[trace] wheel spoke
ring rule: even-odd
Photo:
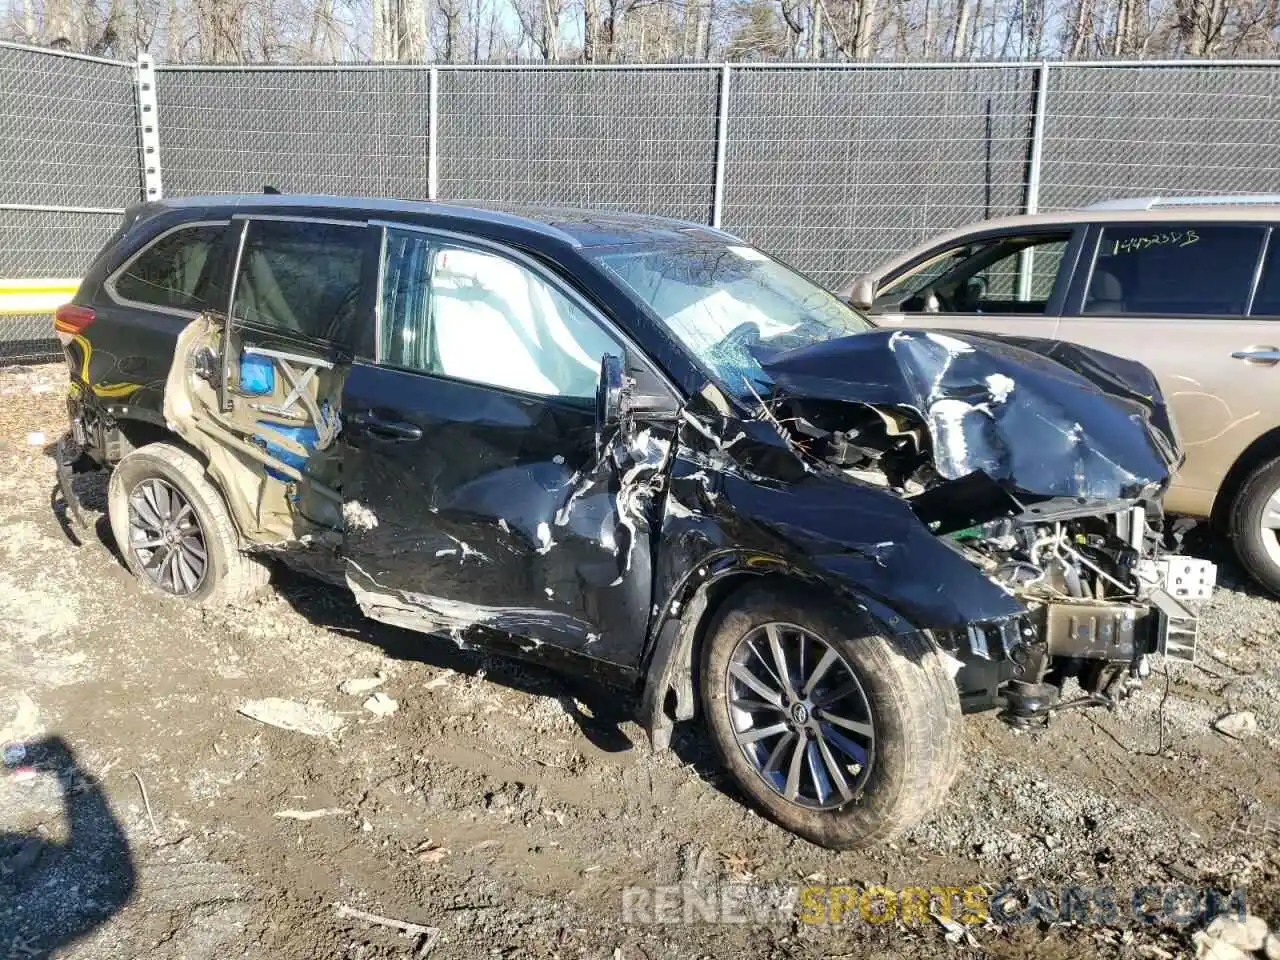
[[[866,738],[870,739],[874,736],[872,724],[854,720],[843,717],[821,708],[816,712],[820,719],[844,728]]]
[[[197,530],[195,534],[187,536],[181,541],[183,547],[193,558],[198,560],[202,563],[207,562],[207,553]]]
[[[146,496],[145,489],[139,488],[133,495],[130,502],[138,519],[149,529],[158,530],[163,526],[163,522]]]
[[[173,519],[173,522],[181,528],[184,520],[193,515],[193,509],[190,503],[183,503]]]
[[[152,480],[146,483],[143,489],[144,495],[158,520],[162,523],[169,517],[168,505],[161,500],[163,490]]]
[[[800,777],[805,754],[805,747],[806,743],[803,737],[797,737],[796,744],[792,753],[784,791],[785,798],[792,801],[798,800]]]
[[[796,735],[789,731],[784,736],[780,738],[773,748],[760,771],[766,775],[771,774],[779,769],[786,749]]]
[[[1280,490],[1277,490],[1270,498],[1264,508],[1261,524],[1264,529],[1269,529],[1273,530],[1280,529]]]
[[[169,583],[174,593],[180,595],[183,591],[180,567],[181,551],[175,548],[171,550],[168,564],[169,574]]]
[[[765,700],[781,709],[781,693],[771,689],[745,666],[739,663],[732,663],[729,669],[732,676],[748,687]]]
[[[789,699],[797,699],[781,639],[781,632],[777,624],[770,623],[765,628],[778,676]]]
[[[818,802],[825,803],[832,792],[830,780],[826,774],[821,756],[816,741],[811,739],[807,741],[805,753],[810,776],[814,784]]]
[[[766,738],[788,732],[788,724],[779,722],[766,727],[758,727],[735,733],[739,742],[745,745],[753,743]]]
[[[808,697],[816,685],[839,658],[839,656],[833,648],[827,647],[825,652],[806,681],[803,690],[803,696]]]
[[[183,591],[187,593],[192,592],[199,582],[199,575],[186,550],[180,546],[177,552],[177,557],[174,564],[181,578]]]
[[[154,549],[166,543],[163,537],[142,541],[136,541],[131,544],[136,549]]]
[[[165,562],[172,552],[171,547],[166,544],[160,544],[145,563],[145,567],[157,580],[161,580],[161,571],[163,570]]]
[[[767,657],[762,653],[753,640],[747,640],[746,645],[751,652],[755,657],[762,664],[769,675],[775,682],[779,690],[785,689],[785,685],[777,674],[776,670],[769,657]]]
[[[779,703],[773,703],[747,697],[739,697],[730,699],[730,704],[735,708],[750,712],[757,712],[767,710],[785,712]]]
[[[810,700],[815,709],[821,709],[838,702],[846,697],[859,692],[860,688],[855,681],[851,680]]]
[[[834,757],[826,741],[824,734],[820,728],[816,740],[817,746],[826,769],[842,798],[846,801],[852,799],[853,795],[847,781],[843,770]]]
[[[828,742],[859,764],[866,764],[867,752],[865,748],[841,734],[833,727],[826,725],[821,731]]]

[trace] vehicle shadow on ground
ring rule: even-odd
[[[490,653],[475,644],[464,650],[447,634],[428,635],[381,623],[365,617],[348,591],[276,564],[272,580],[274,590],[312,624],[378,647],[395,659],[415,661],[473,677],[483,670],[485,680],[534,696],[555,698],[589,741],[600,750],[610,753],[627,752],[636,746],[632,736],[646,736],[641,732],[623,730],[622,724],[635,720],[638,697],[633,693],[591,678],[555,670],[506,653]],[[720,763],[700,723],[677,724],[671,742],[671,751],[705,782],[737,803],[745,801]]]
[[[50,956],[101,926],[130,900],[136,884],[136,870],[123,827],[112,814],[100,783],[80,767],[70,747],[59,737],[24,743],[25,757],[0,769],[3,819],[0,823],[0,958],[18,960]],[[61,803],[61,840],[45,807]],[[30,828],[7,829],[17,822]]]
[[[634,704],[626,694],[593,679],[563,674],[501,652],[491,657],[481,646],[479,637],[469,637],[466,650],[447,634],[426,635],[366,618],[347,589],[318,580],[276,564],[272,580],[274,590],[312,624],[377,647],[395,659],[419,662],[472,677],[483,671],[485,679],[534,696],[555,698],[584,734],[600,750],[613,753],[629,750],[635,745],[620,725],[633,718]]]

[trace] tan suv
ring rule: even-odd
[[[1242,563],[1267,589],[1280,594],[1280,236],[1280,196],[1120,199],[1074,211],[986,220],[939,237],[847,284],[842,293],[881,325],[994,332],[1073,341],[1143,362],[1155,372],[1171,407],[1187,459],[1164,503],[1169,513],[1211,519],[1231,537]]]

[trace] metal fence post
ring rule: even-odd
[[[731,67],[726,63],[721,66],[717,135],[714,169],[714,188],[711,225],[717,228],[721,227],[724,201],[724,189],[729,112],[729,104]]]
[[[1028,215],[1038,213],[1046,117],[1047,90],[1049,80],[1050,62],[1046,60],[1041,62],[1038,69],[1029,160],[1025,211]],[[1031,300],[1034,266],[1034,250],[1028,247],[1021,251],[1019,256],[1017,300],[1024,302]]]
[[[433,66],[429,68],[428,87],[428,199],[434,201],[438,199],[438,106],[439,72],[438,67]]]
[[[138,56],[135,69],[135,77],[143,184],[143,199],[148,201],[161,199],[163,195],[158,124],[158,111],[156,90],[157,76],[153,58],[145,53]]]

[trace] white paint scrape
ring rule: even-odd
[[[996,373],[987,376],[986,381],[990,394],[992,402],[998,404],[1005,403],[1015,387],[1015,380],[1003,374]]]

